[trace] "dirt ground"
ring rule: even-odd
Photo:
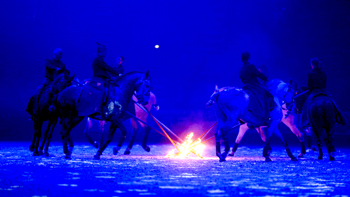
[[[246,196],[348,196],[350,192],[350,149],[346,148],[337,149],[336,161],[330,161],[326,154],[323,160],[317,160],[317,152],[308,151],[307,155],[296,162],[291,161],[282,147],[274,147],[271,156],[272,162],[266,163],[262,156],[262,147],[239,147],[235,156],[228,158],[226,162],[220,163],[215,154],[215,147],[207,146],[202,159],[192,155],[185,159],[166,158],[165,156],[173,147],[169,145],[151,145],[151,152],[147,153],[138,145],[134,146],[130,155],[112,155],[113,143],[106,149],[100,160],[93,160],[96,149],[87,144],[75,144],[72,160],[65,160],[61,143],[53,143],[50,149],[50,157],[33,157],[29,149],[30,142],[0,142],[0,196],[157,196],[178,196],[182,195],[191,196],[235,196],[239,195]],[[299,152],[298,147],[292,147],[293,154],[297,156]],[[125,146],[120,152],[124,152]]]

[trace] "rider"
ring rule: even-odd
[[[240,71],[240,78],[244,85],[243,90],[249,95],[249,99],[248,110],[257,118],[259,123],[264,123],[269,118],[269,114],[273,105],[269,103],[273,102],[273,96],[259,84],[258,78],[262,79],[263,81],[267,81],[267,77],[261,72],[253,65],[249,63],[250,55],[247,51],[241,54],[243,65]]]
[[[107,100],[108,96],[111,77],[110,75],[119,76],[118,70],[107,64],[104,60],[107,51],[105,46],[97,43],[99,45],[97,49],[97,57],[93,61],[92,66],[93,72],[93,76],[87,84],[86,84],[84,89],[80,96],[78,108],[79,116],[85,116],[90,115],[94,113],[101,113],[102,111],[101,107]]]
[[[310,61],[312,72],[308,74],[308,89],[310,94],[305,103],[303,107],[302,114],[302,119],[301,126],[302,128],[310,126],[309,119],[308,121],[309,112],[308,110],[313,99],[318,96],[327,96],[331,98],[329,93],[327,92],[326,88],[327,82],[327,78],[326,73],[321,69],[323,69],[323,65],[321,61],[320,60],[316,58],[311,58]],[[337,107],[336,108],[337,114],[338,119],[337,122],[344,125],[347,123],[343,116]],[[331,99],[334,105],[336,106],[334,101]]]
[[[27,112],[31,115],[31,119],[33,119],[33,114],[34,116],[37,112],[38,108],[37,104],[40,97],[40,96],[45,88],[53,82],[56,75],[62,73],[70,74],[69,73],[69,72],[66,68],[65,64],[61,61],[62,55],[62,49],[58,48],[56,48],[53,52],[55,56],[51,59],[46,59],[45,68],[45,79],[37,88],[30,100],[26,109]]]
[[[124,70],[123,65],[122,65],[125,60],[124,56],[122,55],[118,55],[116,59],[116,63],[113,65],[113,69],[114,68],[118,71],[119,75],[115,76],[117,75],[111,74],[111,79],[114,81],[118,79],[124,72]]]

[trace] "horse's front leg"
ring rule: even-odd
[[[29,149],[32,153],[35,149],[36,134],[36,130],[35,123],[34,124],[34,133],[32,142],[29,148]]]
[[[239,144],[241,141],[246,132],[249,128],[248,129],[247,123],[240,125],[239,130],[239,132],[236,138],[234,146],[232,149],[230,154],[227,155],[231,156],[235,156],[234,155],[238,148]]]
[[[221,153],[221,145],[220,141],[221,137],[221,128],[219,125],[215,133],[216,149],[216,156],[220,157],[219,156]]]
[[[304,140],[304,136],[296,126],[294,117],[293,113],[286,118],[284,117],[283,116],[282,121],[297,137],[301,144],[301,153],[297,156],[300,158],[302,158],[306,153],[306,149]]]
[[[228,133],[230,129],[229,128],[228,130],[226,126],[226,130],[224,126],[221,130],[221,134],[224,142],[224,146],[225,148],[223,153],[221,154],[219,154],[220,162],[226,161],[226,158],[229,152],[230,148],[228,136]]]
[[[48,138],[46,143],[44,152],[44,156],[48,157],[49,156],[48,149],[52,138],[52,134],[55,127],[57,123],[58,119],[59,118],[55,118],[53,122],[53,124],[49,133]]]
[[[65,159],[71,159],[72,152],[74,147],[72,139],[70,135],[70,131],[85,117],[73,117],[68,119],[68,118],[63,120],[63,127],[61,131],[62,140],[63,144],[64,153],[66,154]],[[69,148],[68,146],[69,143]]]
[[[91,138],[90,134],[90,130],[92,127],[92,121],[88,116],[87,120],[86,127],[85,125],[84,133],[89,143],[95,147],[96,148],[98,148],[98,143]]]
[[[151,128],[152,127],[146,126],[146,128],[144,128],[145,132],[145,133],[142,143],[142,147],[146,152],[150,152],[150,148],[151,147],[147,146],[147,142],[148,138]]]
[[[111,125],[108,133],[107,140],[102,144],[100,146],[95,156],[94,157],[95,160],[99,160],[101,155],[108,145],[112,140],[115,132],[118,127],[114,122],[111,122]]]
[[[40,154],[38,150],[39,149],[40,139],[42,134],[41,131],[42,126],[43,122],[42,120],[39,120],[39,118],[37,119],[36,120],[34,124],[35,125],[34,127],[36,135],[35,149],[33,155],[34,156],[40,156]]]
[[[131,119],[131,123],[133,131],[133,133],[130,140],[126,150],[125,149],[124,155],[129,155],[134,143],[138,130],[138,125],[135,119]]]
[[[272,161],[270,157],[268,156],[270,156],[271,148],[270,144],[271,142],[271,138],[278,124],[277,122],[277,125],[275,121],[273,121],[269,126],[267,130],[267,134],[265,140],[265,145],[263,151],[263,157],[264,157],[266,162],[270,162]]]
[[[54,120],[50,118],[49,121],[48,125],[44,133],[44,138],[42,142],[39,150],[39,154],[42,155],[43,155],[43,150],[46,143],[46,141],[48,137],[49,132],[53,124]]]
[[[116,145],[113,149],[113,154],[116,155],[117,155],[126,138],[126,136],[127,132],[125,127],[119,118],[115,121],[115,122],[117,126],[121,131],[122,135],[119,140],[117,146]]]

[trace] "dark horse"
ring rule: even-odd
[[[333,135],[336,130],[340,130],[340,126],[347,126],[347,121],[342,114],[338,109],[334,101],[327,95],[319,94],[314,97],[310,103],[308,116],[309,122],[313,131],[317,138],[317,142],[319,150],[319,154],[318,158],[319,160],[323,159],[323,152],[321,148],[321,138],[323,138],[327,148],[330,160],[332,161],[336,159],[334,157],[335,153],[335,149],[333,143]]]
[[[151,147],[147,146],[147,141],[151,128],[150,126],[143,124],[148,122],[147,121],[148,113],[143,110],[135,103],[130,103],[129,106],[130,108],[130,105],[134,105],[135,109],[135,117],[131,117],[131,116],[127,114],[122,118],[125,119],[130,118],[131,125],[133,130],[130,142],[129,143],[126,150],[125,149],[124,155],[129,155],[133,146],[136,136],[137,133],[140,128],[141,127],[145,132],[144,139],[143,137],[142,143],[142,147],[146,152],[150,152],[150,148]],[[87,118],[87,123],[84,132],[90,144],[94,146],[95,148],[99,148],[99,144],[103,144],[103,135],[106,122],[107,121],[98,120],[90,119],[92,118]],[[150,111],[151,111],[152,105],[157,111],[159,110],[159,106],[156,101],[156,96],[151,92],[150,91],[150,96],[148,102],[144,107]],[[101,131],[100,138],[100,143],[97,142],[92,139],[90,135],[91,127],[92,129],[93,125],[100,125],[98,126],[100,133]],[[133,98],[133,101],[137,101],[137,99],[134,94]],[[140,119],[143,122],[139,122]],[[135,119],[138,118],[139,120]]]
[[[70,76],[65,74],[60,74],[56,76],[54,81],[49,85],[44,88],[39,97],[37,102],[38,106],[37,112],[33,115],[34,127],[34,136],[29,150],[34,151],[33,156],[37,156],[42,155],[49,156],[48,149],[51,139],[53,131],[56,125],[58,119],[58,115],[57,110],[52,110],[50,107],[56,99],[57,94],[67,87],[71,85],[73,80],[74,76]],[[38,150],[41,136],[42,134],[41,130],[44,121],[49,121],[47,128],[45,131],[44,139],[40,147],[40,151]],[[43,149],[45,144],[46,144],[45,148],[45,152],[43,154]]]
[[[111,124],[108,135],[107,140],[102,144],[93,159],[99,159],[103,152],[111,141],[117,128],[121,129],[122,135],[117,146],[112,149],[114,153],[118,152],[126,137],[126,129],[122,123],[121,119],[135,91],[136,91],[136,97],[141,104],[146,105],[151,87],[151,81],[148,71],[146,74],[137,72],[132,72],[124,75],[117,80],[115,85],[111,85],[109,89],[108,97],[106,98],[108,102],[102,105],[102,113],[101,115],[94,113],[87,116],[96,119],[109,121]],[[73,147],[73,143],[69,143],[69,149],[67,143],[68,143],[70,132],[85,116],[79,116],[78,108],[80,96],[84,88],[83,86],[79,86],[75,87],[70,87],[61,92],[58,97],[58,102],[59,114],[61,119],[61,123],[63,127],[61,132],[63,143],[63,149],[67,159],[71,159],[71,156]]]

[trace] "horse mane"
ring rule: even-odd
[[[118,82],[126,78],[127,78],[132,75],[137,74],[144,74],[142,72],[136,71],[131,71],[133,72],[129,72],[125,74],[124,74],[117,79],[116,78],[116,82]]]
[[[279,90],[278,88],[282,87],[279,85],[288,86],[290,85],[288,84],[283,81],[279,79],[273,79],[269,81],[268,81],[265,86],[266,89],[273,94],[276,94]]]

